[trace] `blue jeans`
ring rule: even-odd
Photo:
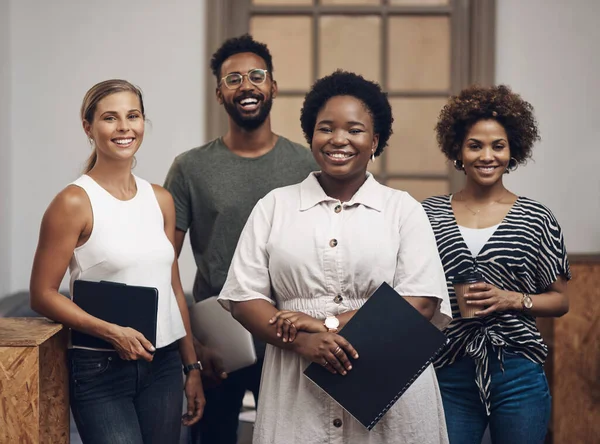
[[[437,374],[442,396],[448,431],[450,444],[480,444],[486,428],[489,424],[491,437],[493,444],[542,444],[546,435],[551,409],[551,399],[545,374],[542,366],[516,354],[504,353],[504,373],[502,372],[496,353],[490,350],[489,354],[489,369],[491,376],[491,415],[487,416],[484,405],[481,401],[475,381],[475,364],[471,357],[459,358],[451,365],[438,369]]]
[[[181,423],[183,396],[183,381],[181,360],[178,351],[177,342],[156,351],[152,362],[121,360],[115,352],[94,351],[75,349],[69,351],[70,373],[69,371],[71,408],[83,444],[175,444],[179,442]]]
[[[256,364],[233,372],[216,387],[204,387],[206,405],[202,419],[191,428],[191,444],[236,444],[240,411],[245,393],[249,389],[253,394],[257,403],[259,390],[263,359],[259,358]]]

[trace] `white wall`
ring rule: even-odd
[[[600,139],[600,29],[600,0],[497,0],[497,35],[496,82],[510,85],[534,106],[543,142],[534,147],[533,160],[506,179],[508,187],[517,193],[536,199],[547,205],[555,214],[564,230],[569,253],[600,253],[600,150],[598,146]]]
[[[11,258],[10,232],[11,220],[10,206],[11,190],[11,165],[10,132],[11,128],[10,121],[11,96],[10,89],[10,19],[9,4],[8,0],[0,0],[0,297],[8,292],[10,288]]]
[[[153,123],[147,130],[135,173],[153,182],[161,184],[175,155],[204,142],[204,123],[203,88],[208,62],[205,52],[205,2],[201,0],[128,0],[106,0],[102,2],[63,0],[10,0],[10,63],[12,75],[12,140],[10,147],[13,184],[11,192],[11,227],[7,228],[13,240],[10,257],[11,271],[10,291],[26,289],[38,236],[39,224],[44,211],[55,194],[78,176],[89,153],[89,146],[82,130],[78,115],[80,105],[85,92],[95,83],[110,78],[124,78],[140,86],[144,90],[146,114]],[[182,274],[185,289],[191,289],[194,270],[193,260],[188,250],[184,256]]]

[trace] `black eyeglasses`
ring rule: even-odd
[[[267,77],[268,71],[263,69],[256,68],[249,70],[246,74],[236,73],[231,73],[222,78],[221,80],[225,85],[229,89],[237,89],[242,85],[244,76],[248,78],[248,79],[253,85],[258,86],[264,83]]]

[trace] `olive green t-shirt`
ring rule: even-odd
[[[224,284],[239,237],[250,213],[258,201],[273,189],[301,182],[311,172],[319,169],[310,150],[283,137],[279,136],[274,148],[267,153],[257,158],[240,157],[229,150],[220,137],[201,147],[192,149],[177,156],[170,169],[165,182],[165,187],[173,196],[176,212],[176,228],[183,231],[189,231],[191,244],[197,268],[193,291],[195,301],[218,295]]]

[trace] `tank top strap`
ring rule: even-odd
[[[163,223],[163,216],[162,211],[152,184],[144,179],[138,177],[134,175],[136,182],[138,195],[137,193],[136,198],[138,204],[147,206],[147,208],[152,208],[156,212],[156,216],[160,219],[161,223]]]
[[[105,190],[96,182],[88,175],[84,174],[70,184],[71,185],[75,185],[85,190],[90,200],[93,208],[95,203],[99,203],[103,200],[106,199],[107,191]]]
[[[151,199],[155,201],[156,197],[151,183],[135,175],[133,175],[136,182],[138,196],[137,194],[135,198],[140,198],[146,200]]]

